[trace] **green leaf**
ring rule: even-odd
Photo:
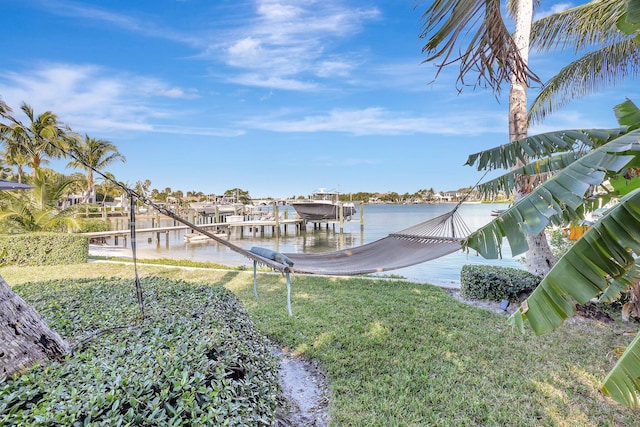
[[[626,128],[615,128],[613,129],[595,129],[555,131],[532,136],[504,145],[499,146],[492,149],[469,155],[466,165],[472,166],[476,165],[478,170],[493,169],[509,169],[515,166],[518,160],[528,164],[527,158],[546,157],[559,152],[565,152],[576,149],[580,143],[591,148],[603,145],[628,132]]]
[[[582,217],[582,201],[589,189],[601,183],[609,172],[617,173],[637,156],[627,155],[628,151],[640,154],[640,145],[638,141],[640,130],[636,130],[613,140],[601,147],[595,149],[571,164],[551,178],[540,185],[525,197],[515,203],[493,221],[471,234],[462,245],[475,250],[487,259],[501,254],[501,249],[492,245],[500,246],[504,236],[508,239],[513,256],[528,251],[525,235],[539,233],[550,224],[562,224],[565,218],[577,219]]]
[[[617,177],[609,178],[609,182],[619,196],[623,196],[639,188],[640,188],[640,177],[635,177],[631,179],[627,179],[624,177],[621,176]]]
[[[627,126],[632,129],[637,129],[640,125],[640,110],[631,100],[627,100],[620,104],[619,104],[614,107],[614,113],[618,121],[621,126]]]
[[[602,389],[603,393],[611,397],[616,401],[630,407],[637,407],[639,403],[638,396],[640,392],[640,333],[629,345],[621,357],[605,379]]]
[[[640,0],[627,0],[627,21],[634,24],[638,24],[636,27],[637,30],[640,29]]]
[[[611,209],[578,240],[566,254],[556,264],[526,301],[526,309],[520,308],[523,319],[528,321],[537,334],[547,333],[559,327],[565,319],[575,314],[575,302],[584,303],[607,292],[610,283],[608,279],[628,279],[630,272],[638,274],[633,253],[640,251],[640,189],[624,197],[618,205]],[[622,223],[626,232],[620,232]]]

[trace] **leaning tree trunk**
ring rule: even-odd
[[[509,141],[513,142],[526,137],[528,131],[527,108],[527,82],[518,77],[526,73],[513,73],[511,81],[509,99]],[[529,272],[543,277],[548,273],[555,262],[555,258],[549,245],[544,231],[537,235],[527,235],[527,241],[529,248],[526,254],[526,265]],[[520,0],[517,4],[517,9],[515,13],[516,28],[513,37],[524,63],[528,64],[529,43],[533,10],[532,0]],[[521,176],[515,191],[515,199],[518,200],[531,191],[527,176]]]
[[[47,359],[58,359],[64,356],[68,350],[68,345],[56,332],[51,329],[37,311],[26,303],[22,298],[15,293],[2,277],[0,277],[0,377],[7,376],[20,372],[38,362],[42,363]]]

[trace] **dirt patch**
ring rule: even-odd
[[[510,303],[506,308],[506,309],[501,306],[501,302],[488,301],[484,300],[476,300],[470,299],[463,297],[460,293],[460,289],[452,288],[442,288],[446,293],[457,300],[469,305],[491,311],[501,314],[510,315],[514,313],[519,308],[519,304],[515,303]]]
[[[279,417],[279,426],[324,427],[329,426],[329,390],[325,373],[315,364],[301,357],[294,357],[288,349],[282,350],[276,347],[272,352],[279,358],[279,370],[278,377],[284,398],[287,404],[286,413]]]

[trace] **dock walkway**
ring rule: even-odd
[[[212,229],[226,233],[228,238],[230,238],[232,230],[239,230],[241,238],[244,234],[246,229],[255,236],[259,232],[264,233],[265,228],[271,227],[273,234],[281,232],[280,226],[284,228],[284,233],[287,233],[287,227],[291,225],[295,226],[297,230],[301,230],[304,225],[304,221],[300,219],[280,219],[276,220],[251,220],[228,222],[197,224],[198,228],[208,229]],[[178,225],[174,226],[170,226],[146,228],[136,228],[136,235],[151,233],[155,233],[157,241],[160,242],[160,236],[163,232],[167,241],[169,237],[170,232],[177,231],[190,230],[189,233],[194,233],[193,227],[185,225]],[[130,230],[128,229],[80,233],[92,239],[104,239],[114,237],[114,244],[118,245],[118,238],[123,237],[123,246],[127,247],[127,237],[130,236]]]

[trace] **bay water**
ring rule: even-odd
[[[311,224],[307,225],[306,231],[301,233],[295,231],[295,226],[289,226],[286,234],[272,235],[270,226],[264,235],[245,232],[241,235],[239,230],[232,231],[230,238],[231,242],[246,249],[256,246],[268,248],[284,253],[310,253],[327,252],[350,248],[368,243],[422,222],[451,210],[456,205],[450,204],[415,204],[407,205],[385,204],[368,204],[357,206],[357,210],[364,209],[364,221],[361,225],[359,210],[351,221],[346,222],[342,233],[338,224],[314,228]],[[244,265],[251,267],[253,262],[223,245],[210,240],[197,243],[185,243],[184,236],[188,231],[170,231],[166,239],[162,233],[159,240],[149,234],[139,234],[136,240],[137,254],[138,258],[160,258],[187,259],[197,261],[208,261],[233,266]],[[508,246],[505,241],[502,259],[487,260],[472,252],[467,253],[461,251],[421,264],[379,274],[383,276],[401,276],[411,281],[450,287],[459,287],[461,267],[466,264],[485,265],[495,265],[507,267],[524,268],[519,257],[512,257]],[[476,230],[495,218],[490,214],[493,210],[506,208],[506,204],[464,203],[459,207],[459,214],[471,231]],[[292,208],[287,206],[279,206],[281,215],[286,210],[288,218],[293,218],[294,212]],[[151,222],[137,221],[137,229],[151,227]],[[173,226],[173,220],[162,220],[160,226]],[[101,251],[92,245],[93,250]]]

